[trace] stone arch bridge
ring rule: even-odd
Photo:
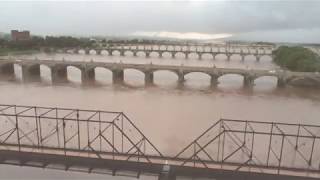
[[[276,77],[278,86],[284,86],[298,80],[306,81],[312,79],[318,87],[319,84],[320,74],[316,73],[299,72],[263,70],[245,69],[222,68],[218,68],[214,66],[209,67],[176,65],[143,64],[112,63],[110,62],[97,62],[91,61],[87,62],[81,61],[72,61],[64,60],[60,61],[54,60],[42,60],[34,59],[36,60],[24,59],[2,59],[0,62],[0,73],[3,75],[14,75],[14,64],[19,64],[22,68],[22,72],[23,80],[32,80],[41,78],[40,71],[40,65],[47,66],[51,71],[52,82],[66,82],[68,78],[67,67],[72,66],[78,68],[81,72],[81,79],[83,83],[86,83],[95,80],[95,68],[99,67],[107,69],[112,72],[112,78],[114,83],[122,83],[124,80],[124,71],[127,69],[133,69],[141,72],[144,74],[145,84],[152,84],[154,80],[154,72],[163,70],[172,72],[177,75],[179,84],[183,84],[185,80],[185,76],[190,73],[202,73],[210,76],[210,82],[212,86],[217,85],[219,77],[229,74],[234,74],[243,76],[244,86],[253,86],[255,80],[261,77],[268,76]]]
[[[113,45],[105,47],[97,48],[67,48],[54,51],[61,51],[66,53],[71,51],[76,54],[80,53],[81,49],[86,54],[90,54],[91,51],[95,51],[96,54],[101,55],[104,50],[109,55],[113,55],[116,51],[121,55],[119,56],[124,56],[128,52],[135,56],[139,53],[144,53],[145,57],[149,57],[153,53],[157,54],[157,56],[161,58],[165,53],[169,54],[173,59],[179,54],[181,54],[187,59],[190,55],[195,54],[200,60],[205,55],[210,55],[214,59],[219,55],[225,55],[228,61],[231,60],[231,56],[240,56],[243,62],[247,56],[254,56],[256,59],[256,61],[260,61],[261,57],[266,56],[272,57],[272,48],[268,47],[244,46],[246,47],[240,46],[235,47],[221,46],[190,46],[178,45],[180,46],[174,45],[151,45],[147,46],[145,45],[141,46],[137,45],[125,44],[127,45]]]

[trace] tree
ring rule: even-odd
[[[273,51],[273,55],[275,56],[274,61],[274,62],[280,66],[288,69],[293,71],[310,72],[319,71],[320,69],[320,58],[317,54],[310,50],[306,48],[302,47],[291,47],[283,46],[276,49],[278,50]]]

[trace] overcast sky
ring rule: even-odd
[[[69,35],[140,35],[166,37],[191,38],[204,39],[222,37],[230,37],[234,39],[260,40],[269,41],[304,42],[313,42],[320,43],[320,1],[303,0],[265,1],[198,1],[194,0],[184,1],[178,1],[173,0],[165,2],[155,1],[92,2],[88,1],[76,2],[41,2],[37,1],[25,2],[0,2],[0,32],[8,32],[12,29],[28,29],[34,34]]]

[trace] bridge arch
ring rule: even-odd
[[[272,62],[272,56],[267,54],[263,54],[265,55],[260,55],[260,63],[261,61],[266,62]]]
[[[210,52],[205,52],[203,53],[202,54],[202,58],[205,59],[213,59],[214,58],[214,54],[213,54]]]
[[[197,46],[191,45],[189,47],[190,51],[196,51],[197,50]]]
[[[145,81],[144,82],[145,76],[145,72],[141,71],[143,70],[132,68],[128,68],[123,70],[124,72],[124,82],[129,85],[132,86],[143,86]]]
[[[92,49],[81,48],[80,47],[77,51],[77,54],[86,54],[88,50],[89,54],[91,50]]]
[[[245,55],[244,56],[244,60],[247,61],[256,61],[256,56],[253,54],[247,54]]]
[[[189,58],[194,59],[198,59],[199,57],[198,53],[194,52],[190,52],[188,55]]]
[[[49,66],[45,64],[39,64],[40,66],[40,75],[41,79],[45,81],[52,82],[52,67]]]
[[[244,77],[245,75],[246,74],[238,73],[224,73],[222,74],[221,74],[217,77],[219,78],[223,78],[221,77],[232,75],[233,76],[237,76]]]
[[[90,49],[92,48],[85,50],[87,51],[86,54],[97,54],[97,50],[95,49]]]
[[[133,56],[134,54],[135,53],[131,50],[129,49],[125,49],[127,50],[124,50],[124,55],[129,56]]]
[[[181,51],[179,51],[175,53],[175,57],[178,58],[185,58],[185,53]]]
[[[159,57],[159,52],[152,50],[154,51],[150,51],[150,56],[153,57]]]
[[[245,76],[244,74],[236,73],[223,73],[225,74],[220,74],[217,79],[218,82],[220,87],[227,88],[238,88],[243,87],[244,82],[245,80]]]
[[[159,46],[160,50],[166,50],[166,45],[161,45]]]
[[[115,49],[111,51],[113,55],[118,55],[118,57],[121,53],[121,51],[117,49]]]
[[[167,47],[168,48],[166,49],[170,51],[175,50],[175,46],[173,45],[168,45]]]
[[[182,45],[180,46],[182,51],[188,51],[188,49],[189,51],[188,46],[184,45]]]
[[[33,64],[21,64],[22,78],[25,82],[25,80],[30,81],[28,80],[33,81],[37,81],[41,80],[41,74],[40,65],[39,63],[35,63]]]
[[[221,53],[216,53],[215,58],[216,59],[221,59],[226,60],[228,58],[226,53],[222,52],[223,53],[219,52]]]
[[[99,50],[97,49],[90,49],[89,54],[99,55],[98,54]]]
[[[196,72],[189,72],[184,74],[184,76],[185,84],[187,85],[199,87],[208,86],[211,84],[211,75],[209,74],[208,73],[195,71]]]
[[[12,76],[16,75],[15,74],[15,72],[14,68],[15,64],[13,63],[8,63],[10,62],[6,63],[0,64],[0,71],[1,75]]]
[[[232,53],[230,57],[230,60],[241,60],[242,58],[242,56],[238,53]]]
[[[274,75],[260,75],[262,76],[258,76],[253,79],[254,84],[260,86],[268,85],[266,86],[270,87],[276,87],[278,83],[279,79],[278,76]],[[272,85],[272,86],[269,85],[273,84]]]
[[[80,53],[80,49],[78,48],[74,48],[73,50],[72,48],[72,53],[75,54],[79,54]]]
[[[205,72],[199,71],[191,71],[193,72],[188,72],[184,73],[184,76],[187,76],[188,74],[188,76],[196,74],[199,74],[204,75],[208,77],[211,77],[211,75]]]
[[[68,77],[66,77],[68,81],[76,82],[77,83],[81,83],[82,81],[82,75],[83,71],[82,68],[81,68],[77,66],[72,65],[68,65],[66,66],[65,66],[67,74],[65,75]]]
[[[102,49],[101,52],[102,55],[108,55],[108,51],[106,49]]]
[[[170,57],[171,59],[172,54],[168,51],[163,51],[162,53],[162,57],[169,58]]]
[[[146,52],[143,50],[138,50],[137,52],[136,50],[136,55],[140,57],[145,57],[146,56]]]
[[[154,79],[154,84],[157,84],[167,86],[176,85],[177,81],[179,80],[179,76],[178,72],[170,70],[160,69],[158,70],[156,70],[152,71]]]
[[[98,83],[107,84],[112,84],[113,80],[113,73],[111,69],[101,66],[96,66],[89,70],[93,70],[94,72],[95,79]]]
[[[159,50],[159,45],[152,45],[150,46],[152,50]]]
[[[183,51],[183,46],[181,45],[177,45],[176,47],[175,45],[175,50],[178,51]]]

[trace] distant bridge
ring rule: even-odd
[[[311,180],[320,178],[320,126],[312,125],[269,122],[261,122],[221,119],[215,123],[173,157],[162,154],[132,121],[123,112],[115,112],[95,110],[84,110],[64,108],[8,105],[2,104],[0,108],[0,164],[56,169],[67,171],[73,171],[135,177],[139,178],[141,174],[145,174],[158,176],[160,180],[174,180],[178,176],[215,178],[219,180],[228,180],[232,179],[249,180]]]
[[[252,86],[257,78],[267,76],[277,77],[278,86],[284,86],[295,81],[308,81],[312,80],[314,86],[318,86],[320,83],[320,74],[316,73],[281,71],[264,70],[244,69],[222,68],[212,67],[190,66],[161,65],[157,64],[131,64],[121,63],[99,62],[89,61],[91,62],[61,60],[63,61],[47,60],[13,59],[0,59],[0,73],[7,76],[11,76],[14,75],[14,64],[19,64],[22,68],[23,79],[27,81],[30,80],[41,80],[40,69],[40,65],[46,65],[51,71],[52,82],[68,82],[68,76],[67,67],[71,66],[78,68],[81,72],[81,79],[83,83],[86,83],[95,80],[95,68],[99,67],[107,69],[112,72],[112,78],[114,83],[122,83],[124,80],[124,71],[127,69],[134,69],[143,73],[145,77],[145,84],[152,84],[154,81],[154,72],[163,70],[172,72],[177,75],[179,84],[183,84],[185,80],[185,76],[190,73],[198,72],[206,74],[211,78],[210,82],[212,86],[217,85],[219,77],[228,74],[235,74],[243,76],[245,86]]]
[[[174,58],[179,54],[183,55],[186,59],[192,54],[197,55],[199,59],[202,59],[202,56],[206,54],[212,56],[213,60],[219,55],[226,55],[227,60],[231,60],[231,56],[240,56],[242,61],[244,61],[246,56],[251,56],[255,57],[257,61],[261,61],[260,60],[262,56],[268,56],[272,58],[272,47],[252,46],[235,46],[215,45],[207,46],[185,45],[146,45],[140,46],[142,45],[126,44],[117,44],[104,47],[91,49],[89,48],[67,48],[60,50],[66,53],[71,51],[76,54],[80,53],[81,49],[86,54],[90,54],[91,51],[95,51],[96,54],[101,55],[103,51],[107,52],[109,55],[113,55],[117,51],[121,56],[125,56],[126,52],[133,54],[133,56],[137,56],[138,53],[144,53],[145,57],[149,57],[153,53],[157,54],[158,57],[163,57],[163,55],[167,53],[173,58]]]

